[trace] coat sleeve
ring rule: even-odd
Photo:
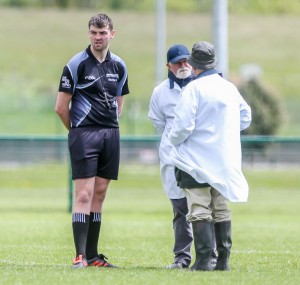
[[[189,86],[183,91],[182,96],[174,110],[174,122],[171,130],[169,136],[170,141],[173,145],[177,145],[183,143],[189,136],[194,130],[195,126],[196,117],[196,113],[198,108],[198,104],[195,92],[193,92],[192,88],[188,88]]]
[[[155,129],[156,129],[157,133],[161,135],[163,133],[166,123],[165,117],[162,111],[161,110],[159,102],[159,95],[155,89],[151,97],[149,109],[148,116],[151,120]]]
[[[242,97],[240,94],[241,103],[240,104],[240,129],[241,131],[249,127],[251,123],[252,119],[251,108]]]

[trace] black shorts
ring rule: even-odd
[[[120,142],[119,129],[115,128],[107,129],[99,127],[82,127],[78,128],[71,128],[68,137],[68,141],[72,170],[72,179],[88,178],[97,176],[108,179],[117,180],[119,171],[120,153]]]

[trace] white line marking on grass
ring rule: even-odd
[[[54,264],[33,262],[18,262],[10,260],[1,260],[0,258],[0,264],[3,265],[9,265],[24,266],[39,266],[56,267],[69,267],[72,265],[70,264]]]

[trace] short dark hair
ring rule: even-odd
[[[107,26],[108,26],[111,31],[113,30],[113,23],[111,18],[105,14],[98,14],[94,16],[89,20],[88,27],[90,28],[91,24],[92,25],[98,28],[103,28]]]

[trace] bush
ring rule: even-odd
[[[283,110],[281,101],[278,96],[266,89],[261,86],[257,79],[251,79],[239,87],[240,92],[243,97],[250,106],[252,110],[252,122],[249,128],[243,131],[243,134],[248,135],[275,135],[283,123]]]

